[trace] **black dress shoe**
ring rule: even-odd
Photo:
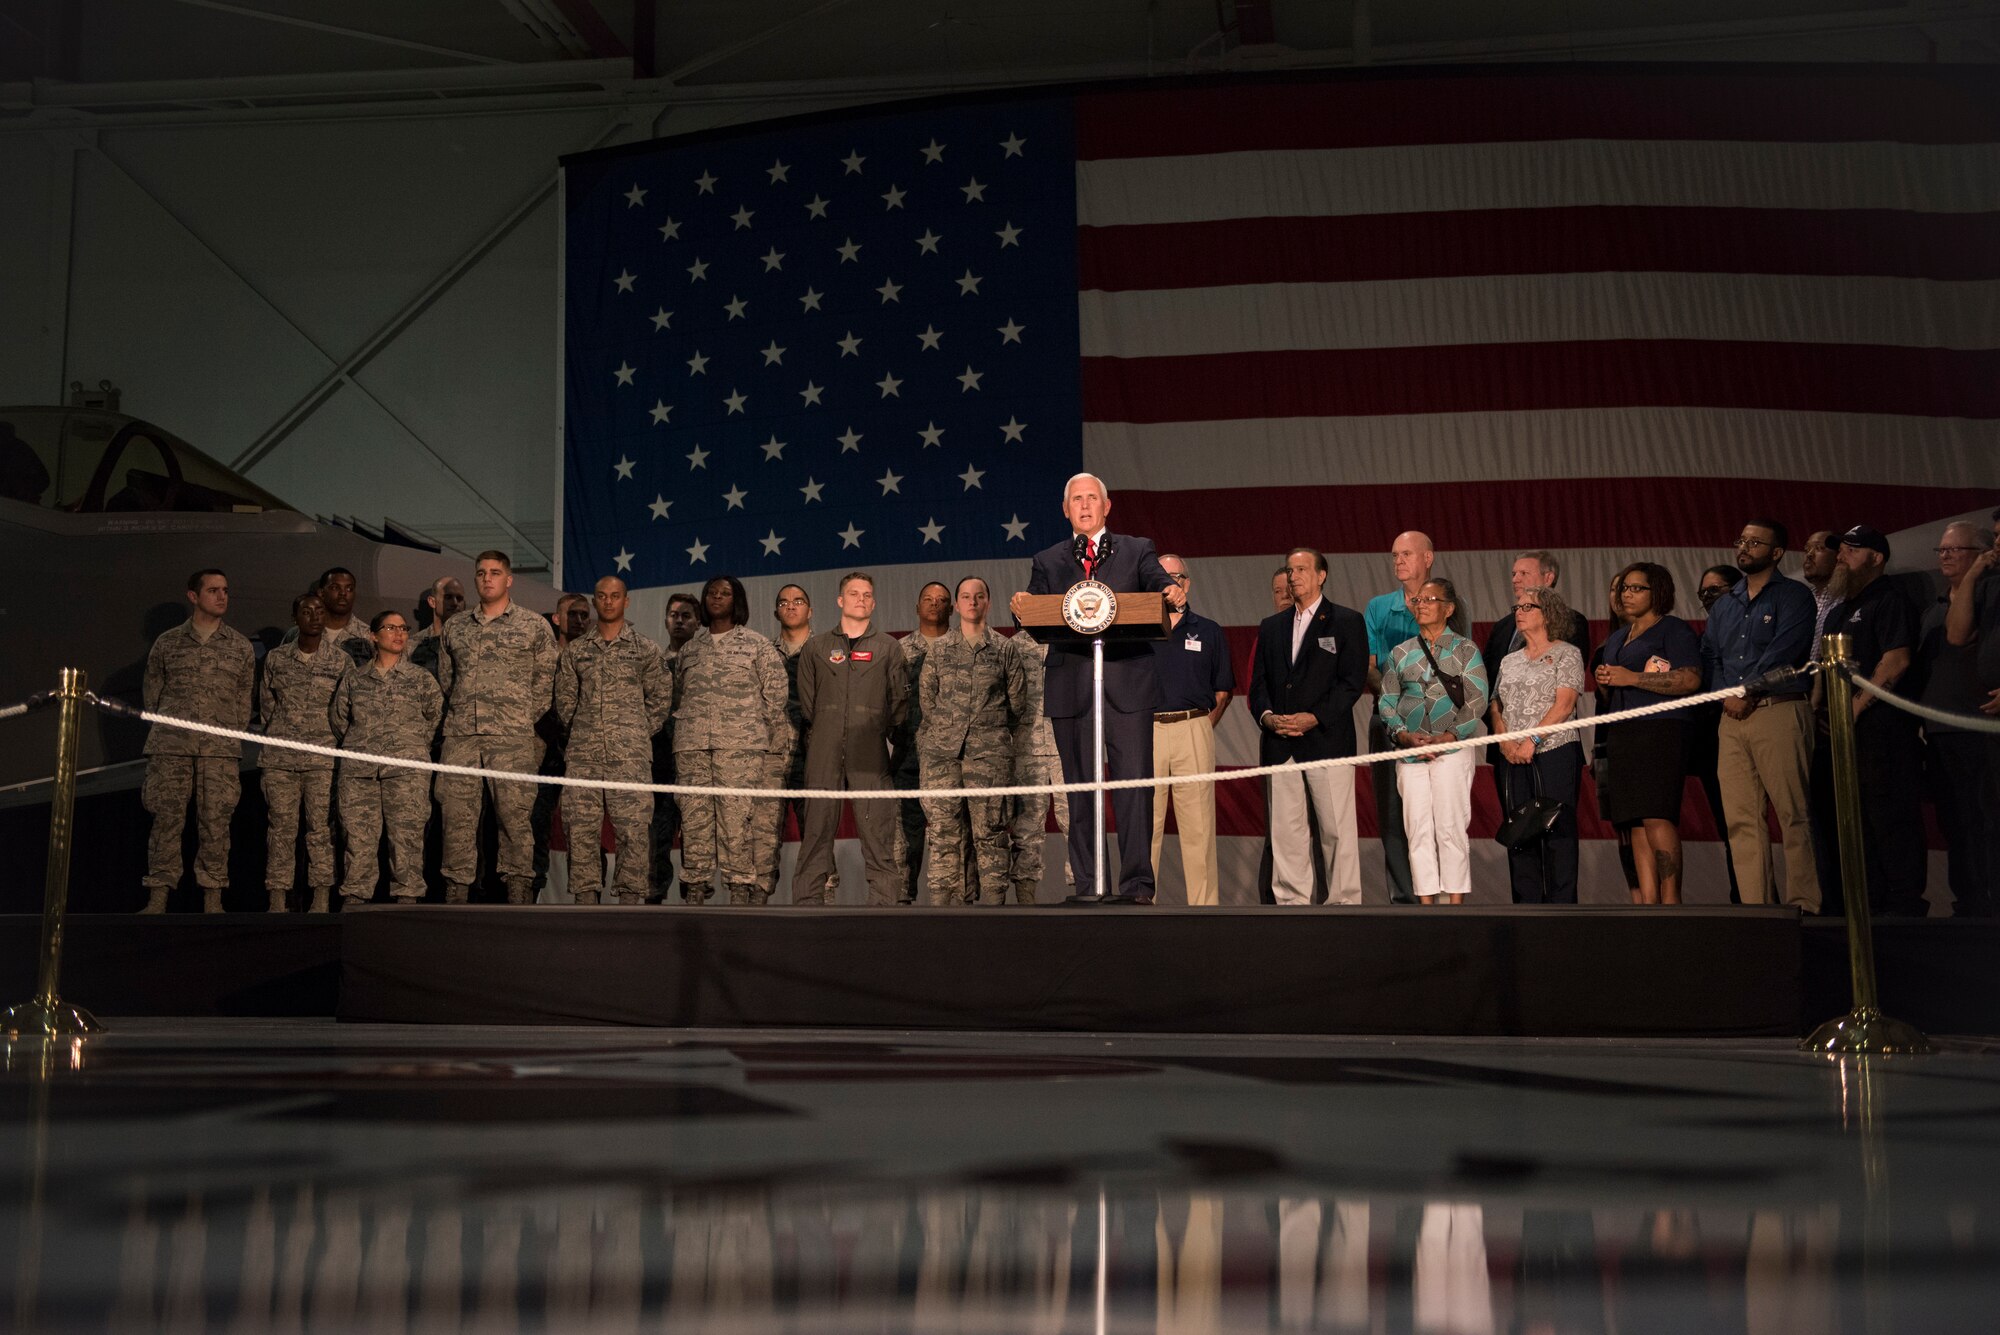
[[[1149,894],[1145,895],[1135,894],[1122,894],[1115,897],[1117,902],[1135,905],[1150,906],[1154,904],[1154,896]]]

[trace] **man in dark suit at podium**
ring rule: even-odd
[[[1177,609],[1186,597],[1161,567],[1151,540],[1109,532],[1106,524],[1112,504],[1102,480],[1084,472],[1066,484],[1063,510],[1072,527],[1071,537],[1034,555],[1028,588],[1010,602],[1018,623],[1026,594],[1061,594],[1083,579],[1096,579],[1116,593],[1159,592]],[[1109,779],[1144,778],[1152,776],[1152,718],[1160,696],[1151,644],[1107,642],[1104,648],[1105,752]],[[1048,646],[1043,707],[1052,725],[1066,783],[1090,780],[1094,755],[1092,651],[1087,643]],[[1110,794],[1119,840],[1118,895],[1139,902],[1152,903],[1155,882],[1150,855],[1153,792],[1144,787],[1114,790]],[[1096,887],[1092,794],[1070,794],[1069,854],[1078,894],[1109,893]]]

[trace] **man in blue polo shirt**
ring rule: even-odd
[[[1221,626],[1193,611],[1190,599],[1180,611],[1170,611],[1171,629],[1165,640],[1153,642],[1161,693],[1153,724],[1154,777],[1212,776],[1215,769],[1215,728],[1234,691],[1233,670]],[[1219,902],[1215,816],[1215,785],[1209,777],[1160,789],[1152,806],[1152,861],[1158,874],[1169,795],[1177,824],[1187,904],[1211,907]],[[1187,563],[1176,554],[1163,554],[1158,561],[1183,594],[1191,595],[1191,575]]]
[[[1820,910],[1821,896],[1810,822],[1810,773],[1815,737],[1808,699],[1809,686],[1803,680],[1796,687],[1750,699],[1727,699],[1718,726],[1717,772],[1732,861],[1743,904],[1773,903],[1774,891],[1765,809],[1767,799],[1776,813],[1785,851],[1784,904],[1812,914]],[[1775,669],[1802,667],[1813,655],[1817,608],[1812,590],[1778,571],[1789,540],[1785,524],[1756,518],[1743,526],[1735,547],[1735,564],[1745,577],[1721,596],[1710,610],[1703,641],[1707,689],[1723,689],[1754,681]]]
[[[1370,657],[1368,679],[1371,694],[1379,694],[1382,664],[1389,662],[1394,648],[1419,634],[1408,601],[1430,576],[1435,560],[1434,544],[1426,534],[1413,531],[1397,535],[1391,547],[1392,566],[1400,587],[1370,600],[1363,609]],[[1412,886],[1407,838],[1393,763],[1375,763],[1369,767],[1392,904],[1417,904]],[[1393,750],[1378,710],[1369,709],[1369,754],[1380,754]]]

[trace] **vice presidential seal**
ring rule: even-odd
[[[1085,580],[1072,586],[1063,597],[1062,610],[1065,624],[1078,634],[1092,636],[1100,634],[1114,623],[1117,612],[1116,594],[1108,585],[1096,580]]]

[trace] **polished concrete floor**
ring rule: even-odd
[[[1771,1044],[1295,1040],[378,1027],[317,1021],[133,1021],[81,1046],[10,1048],[0,1080],[0,1245],[7,1249],[1,1329],[151,1331],[995,1331],[1763,1332],[1990,1331],[2000,1327],[2000,1044],[1964,1043],[1931,1058],[1838,1066]]]

